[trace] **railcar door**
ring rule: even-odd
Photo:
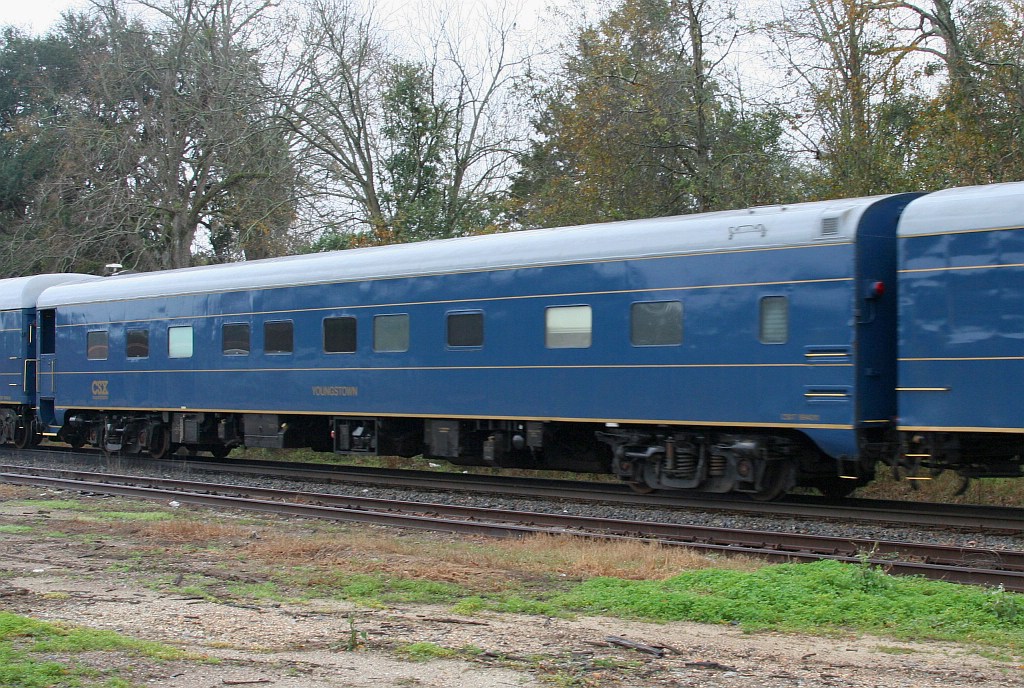
[[[56,341],[55,316],[55,310],[41,310],[39,316],[38,360],[37,389],[40,397],[54,398],[56,392],[56,358],[55,345]]]
[[[25,319],[22,334],[23,349],[25,357],[23,367],[22,390],[26,399],[30,400],[35,397],[36,390],[37,368],[35,333],[36,325],[34,313],[30,313]]]

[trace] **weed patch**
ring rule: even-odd
[[[450,659],[458,656],[458,652],[454,650],[442,647],[430,642],[419,642],[396,648],[396,653],[411,661],[429,661],[435,659]]]
[[[172,519],[172,515],[166,512],[158,511],[101,511],[80,517],[84,520],[138,522],[164,521]]]
[[[111,688],[130,685],[116,677],[104,676],[104,672],[79,664],[73,660],[74,655],[86,652],[117,653],[160,660],[185,659],[185,653],[161,644],[128,638],[110,631],[95,630],[48,623],[5,612],[0,612],[0,685],[28,688],[73,685],[103,685]],[[93,682],[94,677],[103,683]]]
[[[608,578],[589,579],[553,601],[567,609],[585,613],[605,614],[658,621],[685,620],[717,624],[734,623],[750,631],[768,629],[799,632],[857,631],[897,638],[944,640],[1002,646],[1024,651],[1024,626],[1018,620],[1024,595],[906,577],[890,577],[872,567],[823,561],[809,564],[789,564],[770,566],[751,572],[708,570],[687,572],[663,581],[630,581]]]

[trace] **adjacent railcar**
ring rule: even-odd
[[[93,276],[69,273],[0,279],[0,385],[0,443],[12,441],[21,449],[41,439],[35,418],[36,398],[36,343],[34,339],[36,320],[36,301],[44,290],[54,285],[78,283],[98,278]]]
[[[944,190],[914,201],[905,213],[899,227],[900,328],[898,393],[900,414],[901,464],[911,473],[953,468],[966,477],[1020,476],[1024,450],[1024,410],[1018,398],[1024,381],[1024,183],[1012,183]]]
[[[768,499],[799,483],[843,492],[868,479],[896,414],[895,371],[896,299],[885,288],[896,283],[894,242],[899,215],[916,194],[898,195],[513,233],[117,277],[45,290],[38,302],[43,338],[55,345],[40,349],[40,397],[49,432],[71,443],[162,455],[180,446],[223,454],[238,445],[435,456],[465,463],[611,472],[640,488],[740,491]]]

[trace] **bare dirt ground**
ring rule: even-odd
[[[606,618],[555,619],[504,614],[456,615],[443,607],[421,606],[379,609],[358,608],[335,600],[313,600],[295,604],[257,601],[223,603],[163,591],[153,584],[153,571],[139,573],[139,552],[152,548],[152,542],[140,543],[127,533],[105,527],[103,538],[80,537],[98,525],[29,505],[0,502],[0,525],[29,525],[36,531],[78,532],[79,537],[40,537],[0,530],[0,609],[50,621],[61,621],[169,644],[195,654],[196,659],[166,662],[115,655],[122,676],[139,685],[183,687],[268,685],[284,688],[339,687],[444,687],[493,688],[513,686],[726,686],[738,688],[769,688],[794,686],[992,688],[1024,684],[1024,668],[1010,661],[989,658],[971,648],[935,643],[907,643],[869,637],[848,636],[827,638],[777,634],[747,634],[736,628],[683,623],[653,624]],[[201,559],[185,557],[184,550],[167,547],[159,556],[168,576],[182,576],[195,569],[232,580],[245,579],[245,564],[230,556],[217,563],[205,550]],[[474,657],[411,662],[399,651],[413,642],[446,648],[473,646],[483,651]],[[612,636],[663,649],[663,657],[607,643]],[[75,656],[77,662],[111,663],[110,652],[99,657]]]

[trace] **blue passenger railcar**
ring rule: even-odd
[[[1024,182],[945,190],[928,195],[912,203],[899,224],[900,331],[898,392],[902,443],[901,460],[909,470],[954,468],[966,476],[1020,475],[1024,444],[1024,409],[1018,399],[1024,378]]]
[[[51,323],[55,350],[41,353],[41,394],[55,399],[52,431],[71,443],[92,442],[110,450],[166,452],[178,446],[224,454],[233,446],[303,446],[347,452],[425,453],[458,462],[610,471],[638,487],[739,491],[769,498],[799,482],[841,491],[840,475],[865,479],[896,410],[894,380],[896,318],[894,245],[897,219],[913,194],[482,236],[119,277],[46,291],[40,302],[41,316]]]
[[[38,296],[47,288],[55,285],[81,282],[95,277],[79,274],[48,274],[35,276],[0,279],[0,386],[0,444],[12,441],[21,449],[39,438],[35,422],[36,390],[36,362],[35,347],[36,303]]]

